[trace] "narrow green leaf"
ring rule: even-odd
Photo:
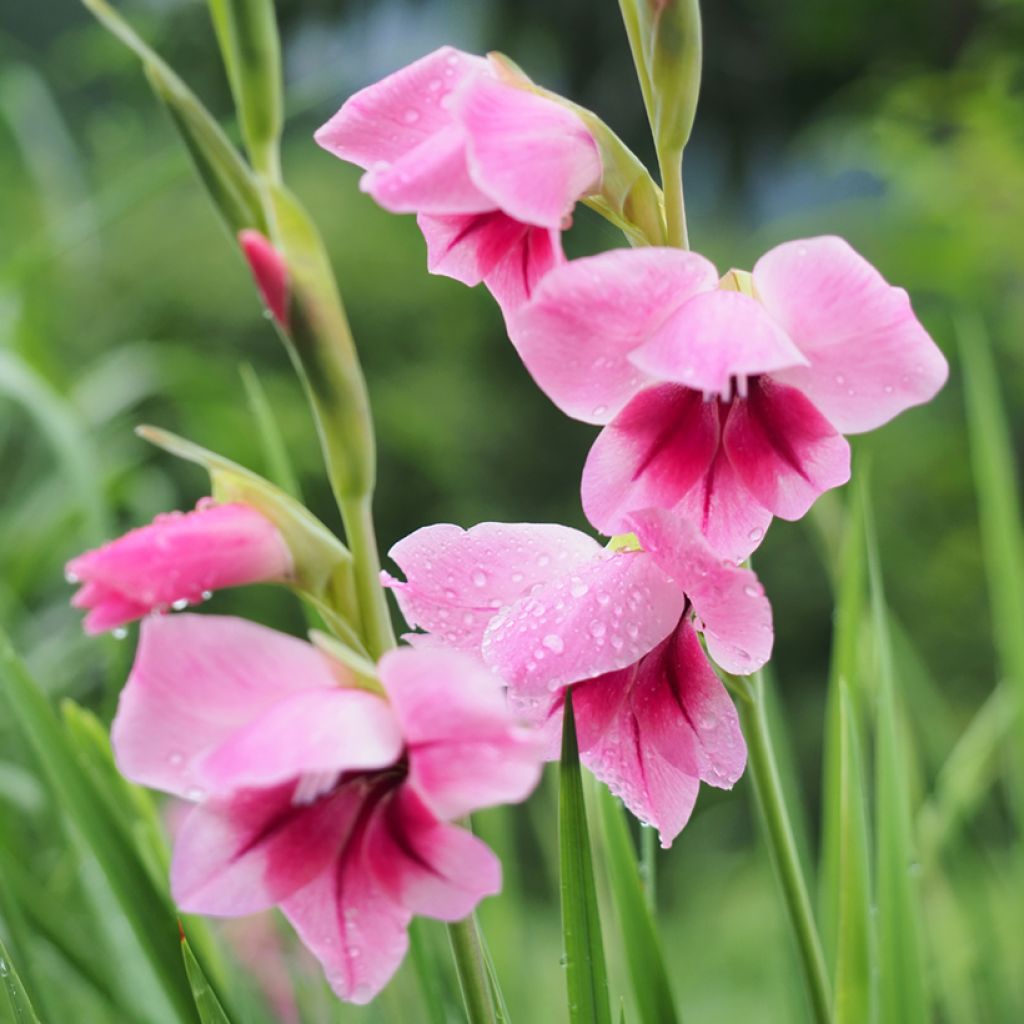
[[[125,832],[122,821],[112,813],[106,799],[97,792],[91,778],[44,695],[13,650],[7,637],[0,631],[0,669],[5,683],[4,690],[17,723],[32,749],[66,819],[76,827],[99,864],[122,911],[170,1001],[185,1022],[195,1020],[195,1010],[180,959],[177,931],[168,893],[156,885],[131,836]]]
[[[644,1024],[676,1024],[678,1018],[657,927],[646,897],[637,866],[636,850],[630,836],[624,812],[621,805],[603,784],[596,788],[599,831],[606,862],[608,878],[618,924],[618,932],[626,958],[640,1021]]]
[[[870,598],[875,637],[878,675],[877,700],[875,790],[876,824],[876,904],[878,909],[879,1015],[880,1024],[924,1024],[931,1020],[922,945],[921,911],[911,836],[912,811],[907,782],[908,754],[899,718],[892,654],[879,557],[869,507],[865,499],[865,528]]]
[[[280,43],[272,0],[210,0],[211,14],[249,155],[256,170],[273,178],[279,177],[278,146],[283,120],[282,80]]]
[[[183,931],[181,937],[181,950],[184,966],[198,1013],[202,1024],[230,1024],[230,1020],[201,967]]]
[[[560,772],[559,817],[560,879],[564,948],[570,1023],[575,1024],[611,1024],[611,1012],[598,906],[572,703],[572,690],[566,692]]]
[[[244,364],[239,368],[248,403],[259,432],[266,468],[266,474],[269,480],[290,496],[301,502],[302,494],[278,421],[258,375],[250,364]]]
[[[81,0],[102,24],[141,60],[148,79],[158,97],[166,106],[191,155],[197,171],[232,236],[245,228],[266,229],[258,187],[252,174],[215,119],[181,79],[135,32],[127,22],[104,0]]]
[[[2,981],[10,1016],[14,1024],[41,1024],[29,997],[5,946],[0,940],[0,981]]]

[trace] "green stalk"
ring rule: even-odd
[[[448,933],[456,966],[469,1024],[497,1024],[494,1006],[475,916],[471,915],[461,921],[448,924]]]
[[[642,880],[645,900],[653,916],[656,908],[656,895],[657,873],[656,857],[657,853],[656,830],[652,827],[642,827],[640,831],[640,875]]]
[[[758,673],[749,680],[733,680],[745,698],[739,702],[739,710],[748,747],[748,765],[761,811],[761,817],[776,873],[796,940],[806,989],[816,1024],[830,1024],[831,1018],[829,981],[825,961],[806,882],[800,864],[796,841],[785,800],[767,716],[762,675]]]
[[[381,654],[397,645],[384,590],[380,582],[380,563],[372,512],[372,499],[369,494],[359,497],[342,499],[340,504],[348,545],[353,555],[356,591],[362,620],[363,634],[369,654],[376,660]]]
[[[689,245],[683,189],[682,166],[682,149],[662,150],[659,146],[658,155],[659,168],[665,203],[665,214],[668,245],[688,250]]]

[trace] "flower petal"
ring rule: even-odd
[[[619,250],[569,262],[551,271],[542,281],[530,303],[516,317],[510,337],[536,383],[564,413],[585,422],[600,424],[609,422],[649,378],[627,359],[681,304],[695,294],[715,287],[718,273],[710,262],[695,253],[666,248],[648,248],[631,250]]]
[[[289,784],[266,789],[247,790],[227,800],[211,800],[194,808],[184,821],[176,836],[170,882],[175,901],[183,911],[218,916],[241,916],[272,906],[306,885],[333,860],[360,813],[364,794],[359,786],[344,787],[332,796],[304,806],[293,803],[294,786]]]
[[[726,562],[716,555],[695,525],[677,515],[654,509],[633,513],[629,520],[639,540],[652,559],[688,596],[700,621],[709,652],[716,662],[729,672],[748,675],[765,664],[771,655],[773,634],[771,606],[757,577],[751,570]]]
[[[135,662],[121,696],[111,732],[118,769],[132,781],[181,796],[194,797],[202,784],[196,773],[197,760],[282,699],[305,690],[337,688],[339,672],[310,644],[239,618],[203,615],[184,614],[146,618],[142,625]]]
[[[501,887],[501,864],[488,846],[465,829],[438,822],[412,790],[405,788],[384,802],[370,824],[367,835],[367,856],[380,885],[390,899],[416,914],[447,921],[458,920],[470,914],[482,898],[498,893]]]
[[[329,985],[342,1000],[358,1004],[369,1003],[389,981],[399,966],[408,948],[407,928],[412,916],[410,911],[393,900],[382,890],[360,837],[356,835],[345,847],[337,859],[301,889],[282,902],[281,909],[307,947],[323,965]]]
[[[640,392],[599,435],[590,451],[583,473],[582,496],[584,510],[593,525],[607,535],[623,532],[629,512],[648,507],[673,508],[706,473],[719,446],[718,402],[705,402],[699,392],[671,383],[648,388]]]
[[[740,292],[715,290],[697,294],[669,316],[651,335],[644,344],[631,353],[630,361],[651,377],[682,384],[700,391],[728,394],[734,376],[758,374],[789,367],[807,364],[807,360],[757,301]]]
[[[512,219],[497,209],[481,214],[434,215],[420,214],[416,219],[427,243],[428,255],[428,268],[431,273],[445,275],[470,286],[477,285],[513,252],[518,252],[529,229],[527,225]]]
[[[530,227],[523,237],[519,245],[507,252],[505,256],[485,277],[485,283],[502,310],[507,326],[518,313],[532,297],[542,280],[551,270],[565,262],[560,233],[556,230]]]
[[[468,79],[479,74],[492,74],[486,59],[445,46],[354,94],[314,135],[317,143],[337,157],[367,169],[379,161],[393,162],[413,149],[433,134],[453,124],[450,94]]]
[[[785,243],[767,252],[752,270],[755,287],[766,308],[808,358],[811,365],[782,371],[777,379],[800,389],[840,432],[855,433],[875,428],[909,407],[931,400],[948,376],[948,363],[913,313],[906,291],[889,285],[877,270],[840,237],[821,237]]]
[[[821,493],[848,481],[850,474],[850,452],[848,443],[799,390],[773,382],[769,377],[751,384],[748,399],[732,402],[723,431],[723,447],[743,483],[759,503],[775,515],[791,520],[801,518]]]
[[[685,603],[684,595],[644,552],[622,551],[578,568],[575,573],[539,587],[498,616],[488,628],[483,644],[484,658],[506,682],[516,702],[547,704],[553,690],[632,665],[659,643],[677,624]]]
[[[384,573],[382,582],[393,590],[407,623],[437,635],[451,646],[469,651],[478,650],[488,624],[501,608],[513,603],[534,586],[560,576],[600,555],[601,547],[595,540],[576,530],[560,525],[483,523],[466,530],[452,524],[439,524],[423,528],[394,544],[388,555],[406,573],[406,583]]]
[[[379,663],[379,676],[393,704],[408,747],[409,773],[407,782],[438,819],[449,821],[483,807],[524,800],[539,780],[543,754],[541,736],[516,724],[505,697],[502,682],[472,658],[460,652],[423,648],[404,648],[386,653]]]
[[[384,768],[398,761],[404,747],[397,719],[383,698],[364,690],[336,688],[312,689],[283,698],[235,732],[195,764],[196,775],[204,789],[219,794],[243,788],[273,786],[306,775],[339,775],[344,771]]]
[[[559,103],[490,76],[479,75],[466,82],[453,103],[453,112],[466,131],[468,165],[475,184],[493,200],[494,204],[515,219],[537,226],[557,229],[580,197],[599,188],[602,166],[597,144],[579,116]]]

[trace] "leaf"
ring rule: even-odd
[[[907,784],[908,753],[897,707],[892,653],[877,543],[865,498],[865,528],[870,598],[877,655],[878,677],[876,731],[876,904],[878,908],[879,1024],[924,1024],[931,1020],[922,945],[921,907],[914,872],[915,860],[911,838],[912,807]]]
[[[258,429],[268,478],[284,492],[301,502],[302,494],[278,422],[259,377],[250,363],[239,367],[248,404]]]
[[[619,927],[618,931],[627,962],[640,1021],[644,1024],[675,1024],[678,1020],[668,974],[655,921],[647,900],[637,867],[636,851],[630,836],[622,806],[603,784],[596,788],[599,831],[606,862],[608,878]]]
[[[566,692],[560,769],[559,820],[560,880],[564,949],[570,1024],[611,1024],[611,1013],[595,882],[579,760],[571,690]]]
[[[186,972],[200,1021],[204,1024],[230,1024],[230,1020],[195,956],[188,940],[182,931],[181,936],[181,951]]]
[[[8,1018],[15,1024],[41,1024],[28,995],[6,948],[0,940],[0,981],[2,981],[9,1013]]]

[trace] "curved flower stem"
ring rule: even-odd
[[[817,1024],[829,1024],[831,1019],[829,982],[821,943],[806,883],[800,863],[795,838],[785,800],[773,745],[765,704],[763,676],[759,673],[746,680],[733,678],[729,681],[740,694],[739,711],[748,748],[748,764],[761,810],[764,827],[776,873],[797,942],[806,988]]]
[[[448,933],[456,966],[469,1024],[496,1024],[496,1017],[475,915],[471,914],[466,919],[448,924]]]
[[[659,168],[665,203],[665,215],[668,245],[684,249],[689,248],[682,175],[682,149],[665,151],[659,148],[658,156]]]
[[[348,545],[353,555],[356,588],[365,642],[369,653],[375,660],[396,644],[385,592],[380,582],[380,563],[372,512],[372,496],[339,499]]]

